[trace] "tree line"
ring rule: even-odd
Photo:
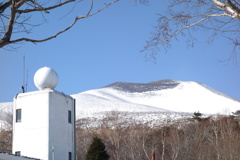
[[[171,123],[160,126],[153,127],[143,124],[137,124],[133,121],[131,125],[121,126],[116,125],[117,118],[115,119],[112,118],[108,121],[112,121],[111,125],[102,125],[98,127],[89,127],[86,125],[82,126],[79,122],[76,128],[77,159],[82,160],[86,159],[87,152],[95,137],[98,137],[104,143],[106,151],[109,156],[109,160],[151,160],[152,153],[155,153],[156,160],[233,160],[240,160],[240,154],[239,150],[240,146],[240,121],[239,114],[231,116],[218,116],[202,118],[197,113],[193,117],[184,122],[176,120],[175,123]],[[1,129],[0,136],[0,152],[7,152],[11,153],[11,130]]]
[[[110,160],[151,160],[152,153],[155,153],[156,160],[234,160],[240,160],[240,155],[239,151],[240,145],[239,141],[240,139],[240,124],[237,116],[222,116],[202,118],[197,114],[196,114],[184,124],[177,121],[168,125],[152,127],[142,124],[136,124],[132,121],[132,125],[117,127],[119,126],[103,126],[94,128],[92,127],[89,128],[85,126],[82,129],[81,125],[77,127],[77,156],[79,160],[84,159],[89,147],[92,142],[93,137],[98,137],[103,141],[106,146],[106,151],[110,156]]]

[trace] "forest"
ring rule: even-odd
[[[99,137],[106,146],[106,150],[110,157],[109,160],[151,160],[151,154],[155,152],[156,160],[240,160],[240,154],[239,150],[240,146],[240,115],[237,111],[236,114],[225,116],[221,115],[215,116],[201,117],[201,114],[196,114],[191,117],[183,121],[179,120],[175,120],[168,124],[156,126],[152,127],[146,124],[138,124],[133,121],[127,125],[118,125],[117,122],[118,117],[114,118],[114,116],[105,117],[102,121],[106,121],[99,126],[82,125],[82,121],[87,121],[80,118],[77,122],[76,130],[77,158],[79,160],[84,160],[86,156],[89,147],[94,137]],[[0,152],[6,152],[11,153],[11,124],[8,124],[6,128],[1,128],[0,137]]]

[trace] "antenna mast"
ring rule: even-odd
[[[28,80],[28,68],[27,70],[26,80],[25,89],[26,93],[27,92],[27,88]]]
[[[23,82],[21,87],[22,91],[23,94],[25,91],[25,56],[23,56]]]

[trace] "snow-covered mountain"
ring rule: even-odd
[[[77,109],[77,117],[87,117],[92,115],[96,113],[109,111],[144,112],[195,112],[199,112],[207,114],[228,114],[237,110],[240,110],[240,102],[237,100],[228,96],[205,85],[195,82],[187,82],[172,80],[161,80],[148,83],[132,83],[118,82],[114,83],[102,88],[88,91],[77,94],[71,95],[76,99]]]
[[[106,113],[120,112],[127,113],[130,117],[135,114],[139,116],[145,115],[156,114],[149,117],[159,117],[158,114],[169,115],[171,114],[176,116],[176,113],[190,113],[191,116],[193,112],[200,112],[206,114],[228,114],[240,110],[240,101],[224,94],[205,85],[195,82],[190,81],[188,82],[172,80],[161,80],[148,83],[133,83],[117,82],[101,88],[87,91],[72,95],[76,100],[76,119],[81,118],[106,116]],[[14,104],[11,103],[0,103],[0,114],[4,112],[8,114]]]

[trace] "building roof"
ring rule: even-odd
[[[39,160],[41,159],[27,157],[23,156],[17,156],[12,154],[6,153],[4,153],[0,152],[0,160]]]

